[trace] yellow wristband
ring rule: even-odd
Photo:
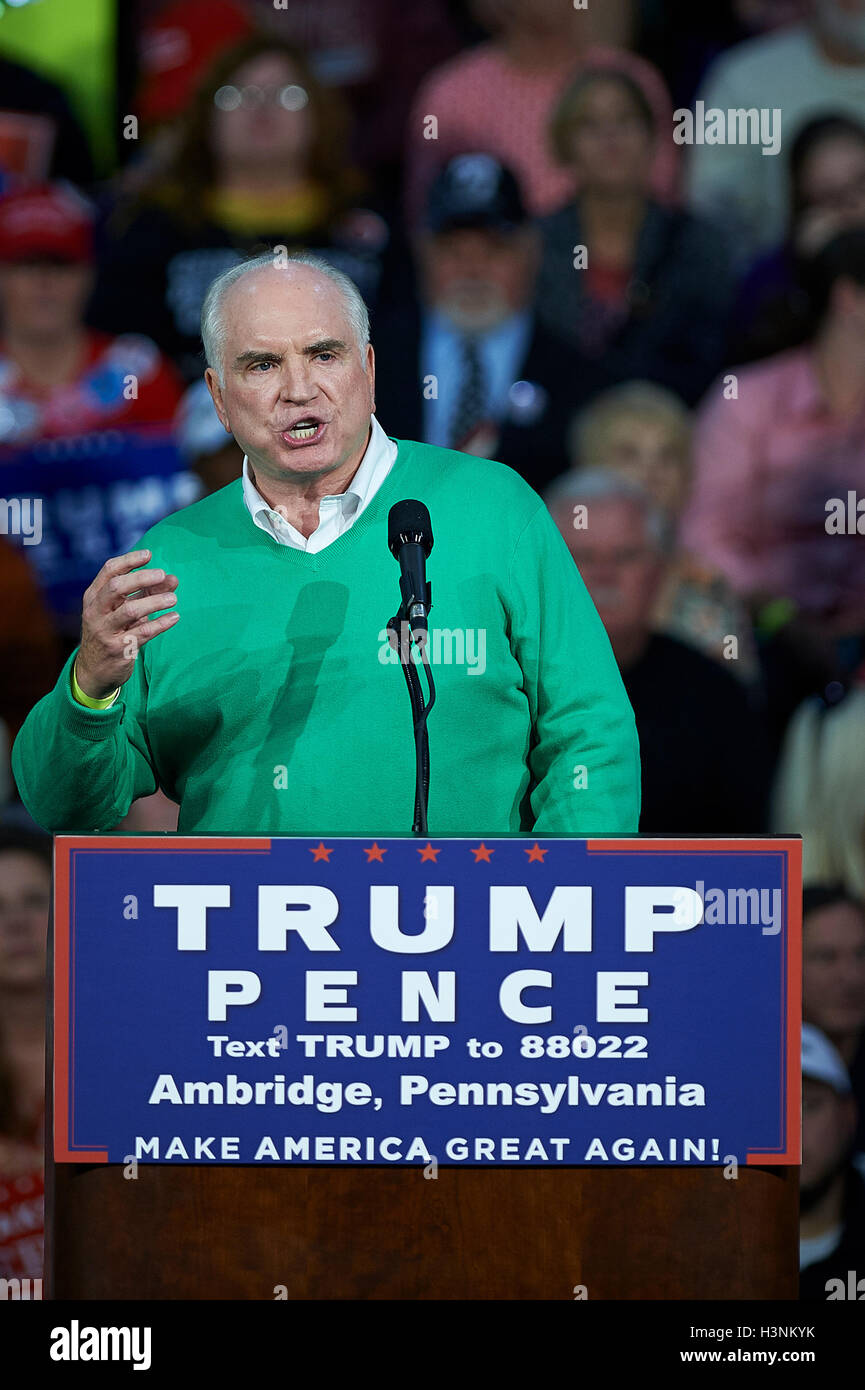
[[[76,702],[88,708],[95,709],[106,709],[112,705],[120,692],[120,686],[108,697],[98,698],[91,697],[82,690],[77,681],[75,669],[75,663],[73,663],[72,674],[72,692]]]

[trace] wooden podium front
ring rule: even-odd
[[[49,1173],[47,1295],[59,1299],[221,1299],[572,1300],[582,1284],[589,1300],[796,1299],[798,1280],[798,1174],[795,1168],[740,1168],[736,1179],[724,1179],[721,1168],[530,1169],[439,1167],[437,1178],[424,1178],[423,1168],[276,1168],[139,1165],[136,1179],[124,1179],[122,1167],[61,1165]]]

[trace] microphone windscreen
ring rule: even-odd
[[[398,558],[400,546],[407,543],[416,543],[422,545],[426,557],[430,554],[433,544],[433,538],[430,515],[426,506],[418,500],[408,499],[394,504],[390,510],[388,520],[388,545],[393,555]]]

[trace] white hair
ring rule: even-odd
[[[678,396],[666,388],[647,380],[630,380],[606,389],[572,418],[568,433],[568,454],[573,467],[602,467],[606,465],[610,431],[622,419],[632,419],[641,423],[647,420],[662,424],[669,430],[686,464],[690,463],[692,420],[691,413]]]
[[[554,480],[542,497],[550,511],[564,504],[568,505],[611,502],[626,503],[635,508],[643,519],[646,535],[655,550],[662,555],[667,555],[674,549],[676,536],[674,522],[668,513],[645,488],[611,470],[603,468],[572,469]]]
[[[307,266],[333,281],[342,295],[347,317],[353,330],[359,352],[363,355],[370,339],[369,317],[366,305],[356,285],[351,279],[320,256],[304,252],[293,254],[287,257],[278,257],[276,250],[239,263],[220,274],[211,282],[202,305],[201,320],[201,334],[207,365],[216,372],[220,385],[224,385],[224,350],[226,330],[222,310],[226,294],[233,285],[247,275],[269,268],[282,269],[294,264]]]
[[[841,880],[853,896],[865,895],[865,689],[855,686],[836,704],[828,707],[820,697],[807,698],[794,713],[787,729],[773,789],[771,828],[775,833],[803,835],[803,875],[807,883],[823,883]]]

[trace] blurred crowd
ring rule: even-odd
[[[131,114],[118,116],[116,167],[99,176],[83,129],[62,87],[0,54],[0,585],[0,1277],[38,1267],[44,936],[50,881],[50,846],[16,797],[8,750],[30,706],[51,687],[79,636],[81,595],[107,557],[128,550],[154,521],[239,477],[243,456],[218,422],[202,379],[199,309],[213,276],[266,248],[313,249],[355,279],[371,310],[379,419],[387,432],[495,459],[516,470],[545,498],[603,619],[636,715],[643,765],[642,832],[690,834],[802,833],[805,871],[805,1087],[801,1257],[803,1297],[823,1297],[827,1278],[865,1265],[865,388],[865,0],[609,0],[580,9],[557,0],[168,0],[139,0]],[[178,809],[160,793],[134,805],[120,829],[173,830]],[[734,112],[755,110],[755,121],[733,126]]]

